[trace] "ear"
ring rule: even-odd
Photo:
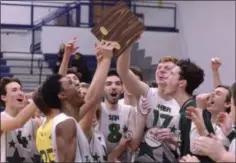
[[[5,95],[1,95],[1,100],[5,102],[6,100],[6,96]]]
[[[125,93],[124,92],[124,87],[122,86],[121,90],[121,94]]]
[[[227,108],[231,107],[231,102],[225,102],[224,105],[225,108]]]
[[[180,80],[179,83],[179,87],[184,88],[186,87],[187,83],[187,81],[185,80]]]
[[[58,98],[61,100],[65,100],[66,98],[65,94],[62,92],[58,94]]]

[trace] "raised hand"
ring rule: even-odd
[[[65,48],[64,55],[69,58],[75,51],[77,51],[78,48],[79,50],[79,46],[74,46],[74,44],[78,39],[79,38],[75,37],[65,45]]]
[[[96,45],[96,50],[95,54],[97,57],[97,58],[99,61],[103,59],[111,59],[113,56],[113,50],[116,48],[117,44],[116,42],[102,40],[101,42]]]
[[[211,67],[213,71],[218,71],[219,67],[221,66],[221,62],[219,58],[212,58],[211,61]]]
[[[97,59],[98,65],[100,63],[102,59],[102,55],[100,50],[101,44],[101,42],[97,42],[96,44],[95,42],[95,55]]]
[[[206,109],[209,104],[210,98],[211,98],[211,94],[209,93],[203,93],[198,95],[197,94],[196,99],[197,107],[202,109]]]
[[[186,114],[186,118],[187,118],[193,121],[196,127],[198,132],[200,135],[204,135],[206,134],[205,132],[206,130],[203,117],[202,112],[203,111],[197,108],[191,107],[189,107],[188,109],[187,107]]]
[[[222,131],[225,135],[226,136],[228,136],[232,130],[233,123],[231,118],[229,114],[224,112],[220,113],[219,113],[217,117],[217,123],[220,127]]]
[[[145,115],[149,114],[152,109],[152,108],[149,103],[146,97],[142,96],[141,95],[140,100],[139,107],[138,107],[140,111],[143,115]]]

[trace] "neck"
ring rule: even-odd
[[[180,107],[189,99],[192,97],[193,96],[191,96],[185,92],[178,92],[180,93],[176,93],[173,97],[177,102],[178,103]]]
[[[53,118],[59,114],[60,114],[60,110],[52,108],[50,112],[50,114],[49,112],[46,116],[47,121],[48,120]]]
[[[116,110],[118,107],[118,103],[114,104],[109,103],[105,98],[105,101],[104,101],[107,108],[111,110]]]
[[[136,107],[137,105],[137,98],[136,100],[135,96],[126,94],[125,92],[124,94],[124,104],[129,105]]]
[[[215,124],[216,122],[218,113],[216,113],[212,112],[211,115],[211,122]]]
[[[63,108],[62,106],[63,110],[62,108],[63,113],[64,113],[68,116],[75,117],[75,111],[73,107],[67,103],[63,104]]]
[[[172,99],[171,98],[170,96],[164,94],[164,88],[161,86],[159,86],[158,89],[158,93],[161,98],[167,101],[168,100]]]
[[[6,106],[4,111],[10,115],[10,116],[14,117],[19,113],[20,109],[13,109],[8,106]]]

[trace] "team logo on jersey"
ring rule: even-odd
[[[156,135],[157,134],[155,134],[158,128],[155,127],[150,129],[146,132],[144,139],[145,137],[145,142],[151,147],[156,147],[154,148],[161,146],[161,143],[158,139],[157,141]]]

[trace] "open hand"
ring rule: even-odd
[[[198,95],[197,94],[196,99],[197,107],[202,109],[206,109],[210,100],[211,94],[212,93],[203,93]]]
[[[203,155],[207,156],[216,161],[222,160],[221,159],[222,155],[225,151],[224,145],[222,143],[220,139],[216,136],[212,134],[211,137],[212,138],[206,137],[200,137],[194,140],[193,139],[193,144],[197,150],[198,150],[201,155]]]
[[[225,135],[226,136],[228,136],[232,130],[232,126],[233,126],[232,120],[229,114],[224,112],[222,112],[218,114],[217,119],[217,123],[220,127],[222,131]]]
[[[96,54],[98,61],[105,59],[111,59],[113,56],[113,50],[116,48],[117,44],[116,42],[102,40],[102,41],[98,43],[94,46],[96,46],[95,56]]]

